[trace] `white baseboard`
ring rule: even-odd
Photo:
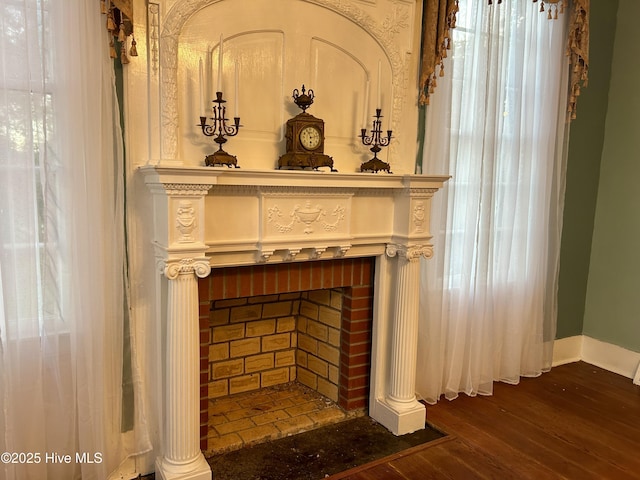
[[[640,354],[612,344],[600,341],[584,335],[555,340],[552,366],[581,361],[588,363],[632,379],[634,384],[640,385]]]

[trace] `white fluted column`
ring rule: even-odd
[[[182,259],[167,262],[164,272],[169,281],[168,288],[166,351],[164,455],[156,464],[156,473],[164,480],[211,480],[211,471],[200,449],[200,379],[198,301],[197,277],[206,277],[210,272],[210,266],[207,259]]]
[[[431,257],[433,251],[430,245],[407,246],[391,244],[387,246],[387,257],[395,257],[395,285],[389,366],[387,389],[382,408],[382,423],[396,435],[401,435],[425,428],[426,407],[418,402],[415,393],[416,364],[417,360],[418,326],[419,307],[420,257]]]
[[[415,381],[417,354],[418,317],[419,299],[418,295],[419,273],[419,256],[409,258],[406,253],[398,255],[397,261],[395,293],[396,302],[391,346],[390,373],[387,398],[388,403],[397,409],[404,409],[415,406],[417,402],[415,394]]]

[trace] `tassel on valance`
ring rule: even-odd
[[[423,0],[423,23],[422,54],[420,84],[420,93],[419,104],[424,105],[429,104],[429,97],[434,91],[437,85],[437,76],[444,77],[444,59],[447,55],[447,51],[450,47],[450,29],[455,28],[456,15],[458,11],[458,0]]]
[[[444,59],[450,46],[450,29],[455,28],[456,16],[459,9],[457,0],[423,0],[422,44],[419,105],[429,105],[429,97],[434,91],[437,85],[437,78],[444,75]],[[569,120],[576,118],[576,105],[581,87],[586,87],[588,78],[589,38],[589,20],[590,0],[571,0],[571,15],[569,28],[567,54],[572,66],[568,104]],[[559,13],[564,14],[567,0],[531,0],[535,3],[540,2],[540,12],[547,12],[547,19],[557,19]],[[489,5],[493,4],[493,0],[487,0]],[[498,5],[503,0],[497,0]]]
[[[106,15],[106,27],[109,37],[109,49],[111,58],[117,58],[117,54],[115,42],[120,43],[120,59],[122,64],[126,64],[130,62],[128,56],[134,57],[138,55],[136,43],[133,33],[133,9],[132,0],[100,0],[102,14]],[[129,37],[131,37],[131,47],[127,48],[129,41]]]

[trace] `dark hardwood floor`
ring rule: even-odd
[[[556,367],[540,377],[524,379],[516,386],[496,383],[493,396],[472,398],[462,395],[454,401],[441,400],[436,406],[427,406],[427,422],[448,434],[446,438],[408,450],[394,456],[329,477],[336,480],[494,479],[640,479],[640,386],[635,386],[629,379],[581,362]]]

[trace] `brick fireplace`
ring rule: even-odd
[[[337,392],[338,403],[348,408],[365,404],[371,417],[399,436],[425,427],[425,407],[416,400],[415,385],[420,271],[420,259],[432,256],[429,216],[432,196],[448,178],[443,176],[354,174],[296,171],[257,171],[220,168],[147,166],[139,169],[152,194],[156,261],[162,274],[157,297],[163,317],[164,402],[163,453],[155,467],[163,479],[210,479],[210,470],[202,453],[206,411],[203,403],[210,395],[259,387],[261,383],[272,383],[306,376],[307,383],[322,384],[326,393]],[[344,289],[338,324],[334,317],[325,323],[307,320],[307,331],[292,330],[293,309],[293,292]],[[320,356],[317,346],[295,355],[307,356],[307,367],[291,364],[290,350],[303,338],[316,341],[325,327],[327,341]],[[332,347],[328,330],[340,331],[339,361],[327,363]],[[209,353],[229,356],[214,379]],[[260,310],[270,310],[266,318],[256,318],[256,298],[260,298]],[[252,370],[261,360],[267,364],[263,371],[247,371],[247,358]],[[257,343],[255,334],[261,328],[268,334]],[[216,334],[215,323],[229,331]],[[217,303],[226,312],[214,312]],[[311,336],[308,325],[316,329]]]
[[[348,412],[368,406],[373,308],[373,283],[374,257],[352,259],[338,259],[300,263],[288,263],[224,268],[199,281],[200,329],[200,427],[201,449],[208,450],[208,407],[210,400],[280,384],[297,381],[335,402]]]

